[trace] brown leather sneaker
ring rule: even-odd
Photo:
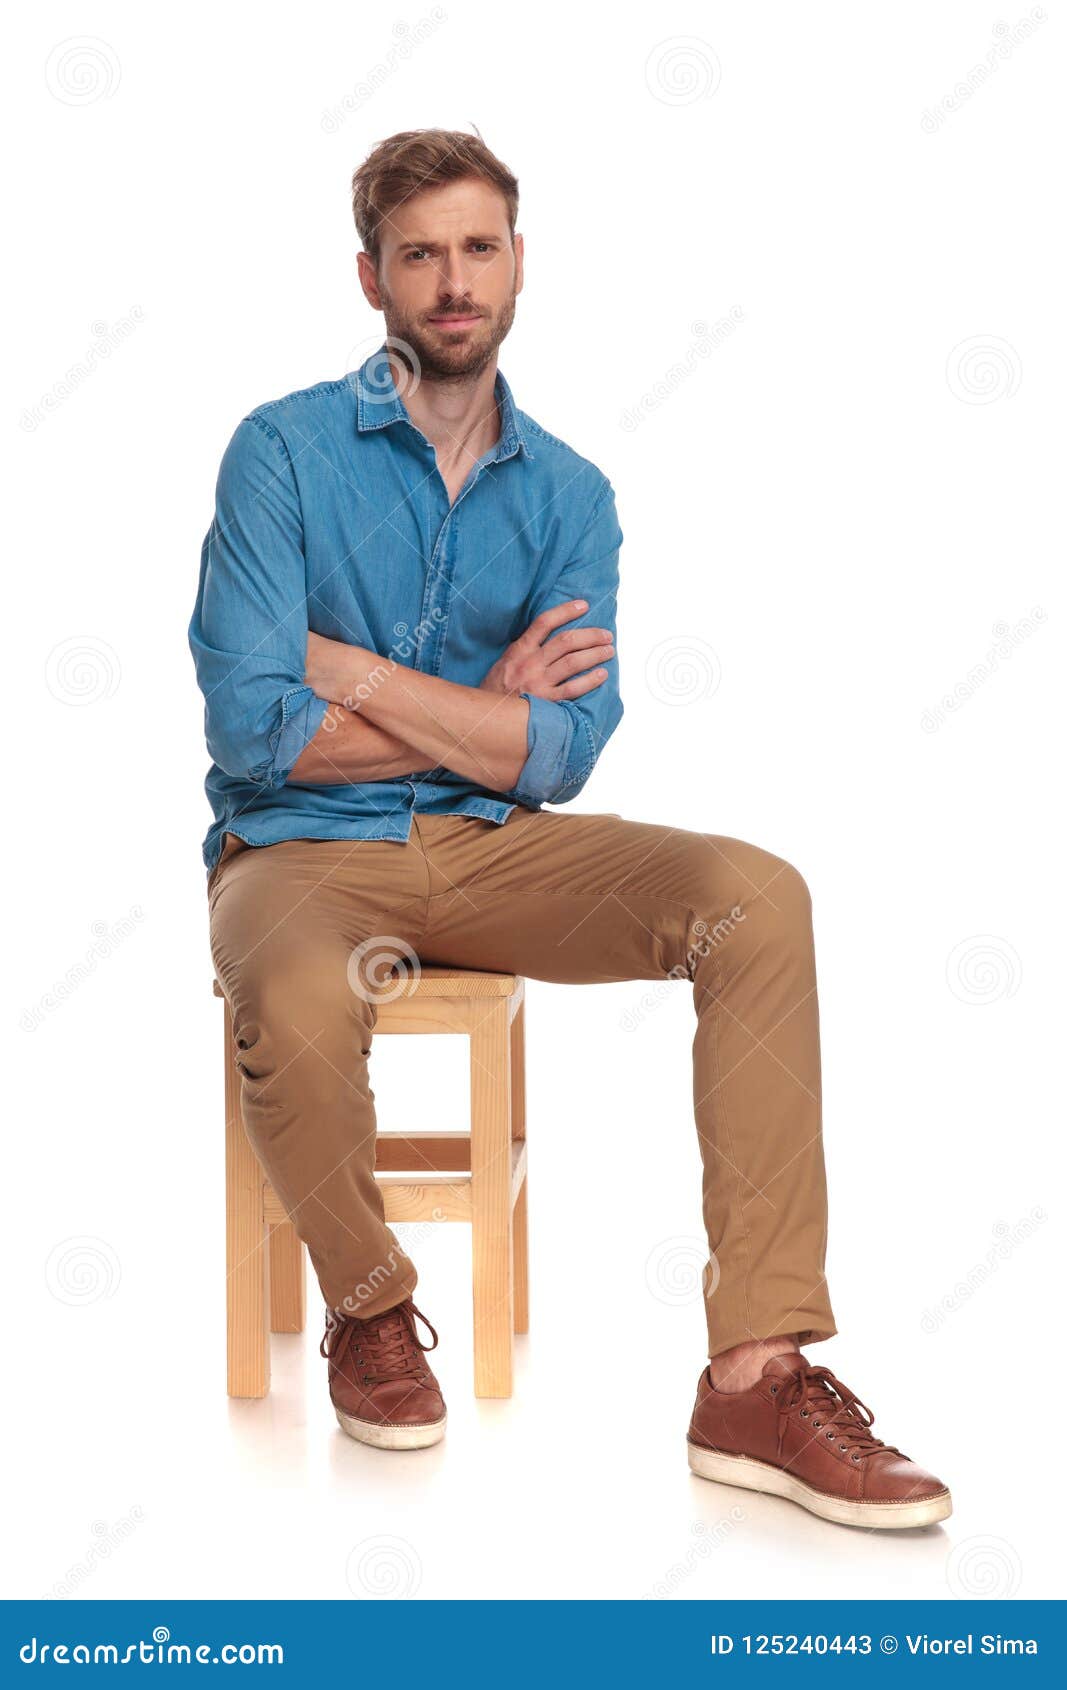
[[[329,1390],[339,1424],[353,1438],[383,1449],[408,1449],[429,1446],[444,1437],[447,1413],[439,1384],[423,1354],[437,1347],[438,1333],[409,1297],[397,1306],[366,1318],[352,1318],[328,1309],[320,1352],[329,1362]],[[425,1346],[417,1336],[414,1318],[422,1320],[433,1335],[433,1343]]]
[[[699,1477],[782,1496],[833,1522],[872,1528],[901,1528],[927,1525],[947,1518],[952,1510],[950,1493],[942,1483],[897,1450],[872,1435],[873,1413],[825,1367],[814,1367],[798,1352],[770,1359],[756,1387],[736,1394],[714,1390],[708,1366],[700,1377],[688,1438],[689,1466]]]

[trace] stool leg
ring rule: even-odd
[[[269,1390],[270,1364],[268,1325],[268,1281],[269,1263],[263,1202],[264,1175],[244,1127],[240,1105],[240,1076],[234,1061],[232,1016],[228,1004],[225,1012],[227,1355],[228,1394],[233,1397],[262,1397]]]
[[[271,1227],[269,1243],[270,1330],[277,1333],[298,1333],[304,1330],[306,1293],[304,1245],[291,1222],[285,1221]]]
[[[470,1001],[471,1176],[475,1397],[509,1397],[512,1389],[513,1269],[512,1259],[510,1030],[507,999],[489,1003],[484,1000]]]
[[[514,1332],[525,1333],[529,1332],[529,1304],[527,1181],[525,1177],[516,1198],[513,1217]],[[525,1051],[524,998],[520,999],[511,1022],[510,1038],[511,1086],[511,1134],[513,1141],[524,1141],[526,1137]]]

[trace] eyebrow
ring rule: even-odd
[[[411,240],[400,243],[398,250],[402,252],[413,249],[424,250],[431,250],[439,248],[439,243],[430,239],[424,240]],[[490,234],[473,232],[462,237],[466,241],[484,242],[488,244],[501,241],[503,237],[498,234]]]

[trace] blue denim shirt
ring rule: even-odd
[[[214,517],[203,544],[199,589],[188,635],[205,704],[205,733],[212,762],[205,785],[215,818],[202,847],[207,870],[214,868],[227,830],[258,846],[290,839],[408,839],[412,811],[468,814],[501,823],[518,802],[532,809],[577,795],[622,716],[616,657],[606,663],[608,679],[579,700],[557,703],[521,693],[529,702],[528,754],[514,789],[502,795],[440,766],[385,780],[303,784],[288,776],[329,709],[304,683],[307,632],[360,645],[415,669],[477,687],[498,657],[541,611],[583,597],[590,608],[566,626],[604,626],[614,635],[620,534],[611,484],[598,469],[517,409],[502,374],[496,376],[501,438],[473,467],[452,506],[431,446],[398,398],[384,345],[356,371],[255,408],[238,426],[221,461]]]

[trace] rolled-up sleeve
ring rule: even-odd
[[[230,776],[270,788],[282,786],[305,746],[315,735],[329,706],[304,683],[308,627],[305,558],[299,492],[286,444],[271,426],[253,414],[240,423],[223,457],[217,485],[215,514],[203,545],[198,597],[189,629],[189,641],[205,703],[205,733],[209,752],[216,764]]]
[[[578,699],[562,702],[549,701],[526,692],[519,694],[528,700],[527,759],[509,796],[534,808],[545,802],[563,803],[579,793],[589,778],[603,748],[624,715],[619,685],[618,659],[616,655],[604,664],[608,679]],[[529,620],[571,598],[587,600],[588,610],[565,625],[568,630],[585,626],[608,629],[614,643],[619,575],[619,553],[623,537],[618,521],[613,490],[605,478],[577,544],[557,573],[539,589],[530,607]]]

